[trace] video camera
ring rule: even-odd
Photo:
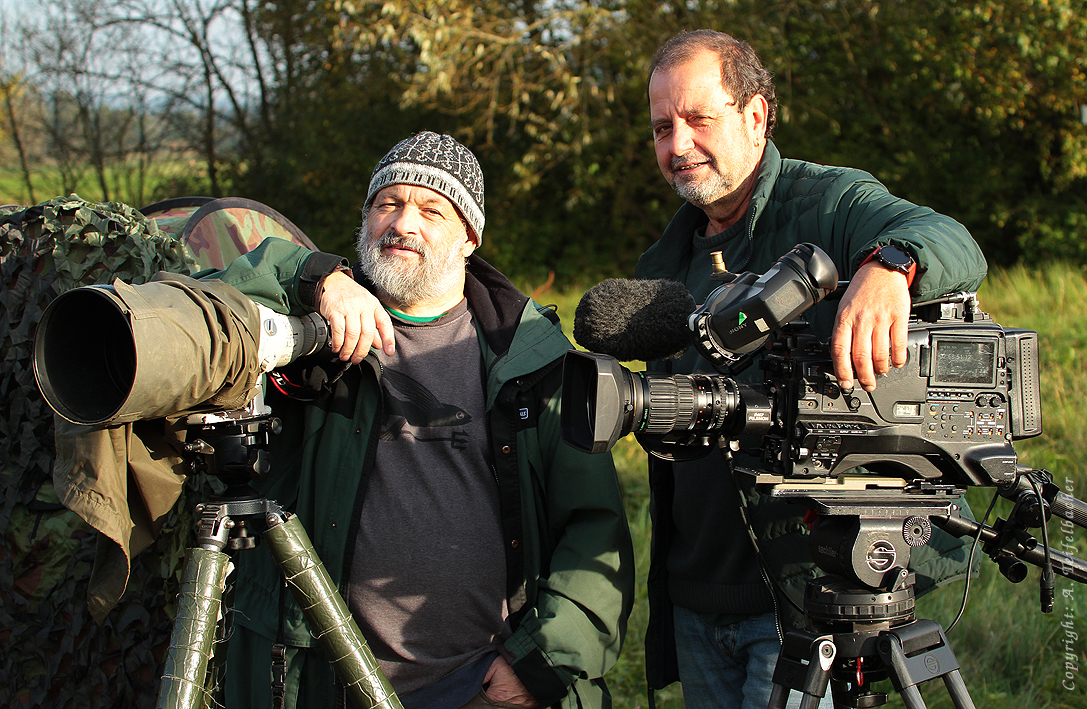
[[[564,364],[564,400],[587,402],[586,406],[567,406],[561,411],[565,439],[587,453],[608,450],[632,431],[650,453],[669,460],[698,457],[745,434],[761,435],[761,484],[837,477],[860,466],[874,474],[960,486],[993,486],[1015,481],[1018,461],[1011,441],[1041,434],[1037,332],[1002,327],[979,309],[976,294],[963,293],[915,306],[909,328],[906,366],[890,370],[873,392],[842,388],[834,375],[829,349],[798,315],[836,289],[838,273],[827,254],[807,243],[786,254],[764,275],[719,273],[723,282],[687,320],[690,342],[718,371],[736,373],[761,354],[762,383],[746,384],[724,374],[665,374],[629,371],[608,354],[569,352]]]
[[[1053,487],[1047,473],[1020,465],[1012,442],[1042,433],[1037,333],[1002,327],[981,311],[974,293],[961,293],[914,305],[908,329],[907,363],[883,376],[874,392],[843,388],[834,375],[830,351],[799,315],[841,288],[831,257],[812,244],[800,244],[761,274],[731,274],[717,264],[714,277],[722,283],[697,309],[680,283],[651,281],[605,281],[589,291],[579,304],[573,333],[580,344],[598,352],[570,351],[564,360],[562,430],[566,443],[588,453],[606,452],[630,432],[651,455],[670,461],[691,460],[718,449],[732,462],[744,436],[757,436],[748,467],[730,466],[765,494],[803,504],[819,516],[810,537],[813,560],[825,571],[860,582],[864,588],[906,593],[910,548],[927,543],[934,523],[957,536],[976,535],[1009,579],[1023,579],[1022,559],[1047,569],[1058,559],[1059,573],[1087,583],[1087,563],[1041,546],[1024,531],[1055,514],[1082,526],[1087,522],[1087,505]],[[621,365],[656,337],[676,339],[651,346],[656,360],[693,345],[718,373],[670,374],[631,371]],[[1018,500],[1014,517],[989,528],[961,514],[963,494],[968,486],[996,486],[1003,496]],[[747,383],[734,378],[758,357],[762,381]],[[1044,572],[1043,609],[1052,608],[1052,572]]]

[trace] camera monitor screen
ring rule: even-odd
[[[933,357],[934,363],[931,384],[936,385],[963,385],[985,387],[992,387],[996,385],[997,369],[996,365],[997,353],[997,340],[993,338],[947,338],[933,337]]]

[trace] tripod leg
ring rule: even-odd
[[[830,687],[832,702],[834,709],[848,709],[848,684],[840,679],[831,679],[830,683]]]
[[[942,676],[956,709],[975,709],[961,676],[958,663],[941,627],[933,621],[920,620],[888,632],[881,638],[878,651],[891,673],[892,682],[899,691],[908,709],[925,709],[917,684]],[[911,649],[908,657],[906,648]]]
[[[263,537],[274,559],[330,661],[337,675],[344,684],[351,702],[361,709],[404,709],[384,675],[346,605],[317,555],[303,526],[295,515],[283,519],[276,515],[268,515],[268,528]]]
[[[961,674],[957,669],[944,675],[943,678],[945,685],[956,709],[976,709],[973,703]]]
[[[926,709],[926,705],[919,690],[918,686],[912,685],[902,689],[900,693],[903,703],[907,709]]]
[[[171,639],[159,692],[157,709],[194,709],[210,705],[205,684],[208,664],[211,657],[216,625],[221,613],[221,603],[229,568],[229,556],[221,552],[197,548],[188,549]]]
[[[789,687],[779,684],[774,684],[768,704],[768,709],[785,709],[790,691]]]
[[[773,674],[773,687],[768,705],[769,709],[785,709],[791,688],[801,692],[801,709],[815,709],[825,695],[837,651],[832,638],[795,631],[786,634]]]

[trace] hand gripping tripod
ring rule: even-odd
[[[941,677],[955,709],[975,709],[942,626],[934,621],[915,618],[914,575],[907,570],[911,548],[928,543],[933,522],[956,536],[979,535],[985,542],[984,551],[1005,567],[1012,556],[1046,567],[1045,553],[1023,535],[1024,524],[1001,520],[996,531],[960,516],[961,488],[923,484],[908,488],[881,487],[879,478],[860,478],[853,489],[821,491],[818,484],[777,485],[770,494],[803,502],[819,516],[812,527],[811,552],[817,566],[831,575],[808,581],[803,602],[807,629],[786,634],[774,673],[770,709],[784,709],[791,690],[801,692],[801,709],[815,709],[830,686],[835,709],[876,707],[886,703],[888,694],[871,689],[872,683],[888,678],[908,709],[925,709],[918,685]],[[1087,582],[1087,564],[1077,558],[1054,551],[1058,572],[1080,582]],[[851,486],[849,479],[842,479],[844,489]],[[1043,505],[1034,505],[1035,515]]]
[[[186,446],[195,466],[224,481],[227,489],[197,506],[198,545],[187,552],[178,604],[157,705],[161,709],[191,709],[223,706],[219,694],[225,674],[225,651],[229,630],[229,613],[224,612],[224,594],[230,597],[227,587],[234,553],[256,547],[258,530],[279,569],[354,706],[364,709],[403,709],[400,702],[380,668],[347,607],[320,560],[298,518],[256,493],[248,483],[268,473],[268,435],[278,432],[280,426],[259,394],[244,410],[190,417],[190,443]],[[273,681],[281,688],[286,669],[284,657],[272,657],[280,671]]]

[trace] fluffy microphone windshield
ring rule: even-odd
[[[621,361],[643,360],[648,361],[680,357],[692,341],[686,320],[695,309],[694,299],[682,284],[669,280],[608,279],[596,285],[583,296],[575,312],[573,335],[578,344],[592,352],[610,355]]]

